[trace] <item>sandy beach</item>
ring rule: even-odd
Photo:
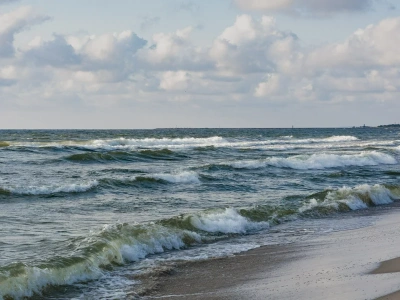
[[[315,299],[399,299],[400,279],[400,249],[400,211],[399,207],[392,206],[347,215],[342,222],[366,224],[368,226],[355,229],[334,232],[288,245],[265,246],[230,257],[189,263],[178,263],[168,272],[157,278],[152,278],[157,284],[143,296],[148,299]],[[301,223],[304,227],[308,222]]]

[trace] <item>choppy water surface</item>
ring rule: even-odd
[[[339,228],[342,224],[323,217],[392,203],[400,198],[400,130],[393,128],[355,128],[351,129],[212,129],[57,131],[0,131],[0,299],[19,299],[25,297],[42,299],[122,299],[135,294],[135,282],[130,275],[146,271],[165,260],[206,258],[238,252],[269,243],[282,243],[301,233],[287,229],[298,220],[320,220],[313,230],[321,234]]]

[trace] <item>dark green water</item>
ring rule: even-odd
[[[225,255],[253,248],[269,242],[284,243],[286,238],[271,234],[282,226],[298,220],[321,220],[325,217],[392,203],[400,198],[400,131],[395,128],[356,128],[352,129],[187,129],[131,130],[79,130],[36,131],[0,130],[0,299],[31,297],[35,299],[125,299],[132,290],[133,280],[130,275],[148,270],[164,260],[195,259]],[[337,226],[329,222],[324,231]]]

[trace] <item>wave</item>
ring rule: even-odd
[[[191,183],[196,184],[201,182],[197,173],[189,171],[185,171],[180,173],[174,174],[166,174],[168,173],[160,174],[152,174],[136,176],[128,178],[114,178],[110,179],[110,178],[101,179],[99,183],[103,186],[107,186],[109,185],[116,186],[129,186],[138,184],[143,183],[178,183],[189,184]]]
[[[120,152],[114,151],[116,152],[110,152],[106,153],[96,152],[83,153],[75,154],[68,156],[64,159],[74,162],[102,162],[113,161],[130,160],[130,156],[129,153],[125,152]]]
[[[227,142],[224,138],[217,136],[205,138],[196,138],[192,137],[184,138],[149,138],[139,139],[131,138],[103,139],[83,141],[71,141],[49,142],[16,142],[9,145],[12,146],[19,147],[50,148],[66,148],[94,150],[104,150],[108,151],[123,150],[145,150],[154,148],[161,149],[180,149],[198,147],[211,146]]]
[[[185,149],[189,148],[202,149],[213,149],[212,147],[246,148],[263,147],[270,145],[288,145],[293,144],[297,145],[315,143],[328,143],[349,142],[358,140],[358,138],[353,136],[334,136],[323,138],[296,139],[290,136],[284,136],[276,139],[254,140],[241,140],[233,139],[229,140],[219,136],[211,136],[213,137],[199,138],[190,137],[184,138],[147,138],[141,139],[129,138],[103,139],[84,141],[71,141],[49,142],[16,142],[6,145],[20,147],[34,147],[57,148],[67,148],[93,150],[102,150],[111,151],[126,150],[155,149]]]
[[[0,187],[0,194],[7,195],[51,195],[63,193],[79,193],[86,192],[94,188],[99,184],[97,180],[93,180],[86,183],[75,184],[53,185],[29,186],[14,186]]]
[[[365,184],[353,187],[344,187],[334,190],[327,190],[306,197],[296,206],[292,207],[261,205],[246,209],[222,208],[181,215],[171,218],[145,224],[117,224],[104,226],[100,232],[90,234],[86,239],[82,237],[67,241],[74,251],[67,257],[55,257],[45,262],[28,264],[16,263],[6,266],[0,267],[0,299],[31,297],[35,294],[40,294],[43,289],[50,286],[69,285],[76,283],[100,278],[116,265],[120,265],[139,261],[150,255],[160,253],[169,250],[178,250],[204,243],[210,243],[229,238],[233,235],[245,235],[267,229],[271,226],[300,217],[318,217],[331,213],[354,210],[363,209],[373,206],[387,204],[400,199],[400,186],[370,185]]]
[[[316,212],[325,214],[331,211],[344,211],[364,209],[374,206],[388,204],[400,199],[400,187],[387,185],[387,186],[378,184],[374,185],[363,184],[353,187],[343,187],[336,190],[329,190],[309,196],[307,201],[299,208],[299,212],[303,214]]]
[[[10,143],[9,142],[1,141],[0,142],[0,148],[5,147],[9,147],[10,145]]]
[[[328,154],[298,155],[286,158],[275,157],[264,160],[258,160],[240,161],[228,164],[231,167],[239,169],[254,169],[263,168],[267,166],[304,170],[311,169],[322,169],[352,166],[373,166],[383,164],[397,164],[397,160],[391,155],[375,151],[371,151],[353,155],[347,154],[340,155],[338,154]]]
[[[185,184],[199,184],[201,182],[197,173],[189,171],[185,171],[177,174],[151,174],[131,177],[119,178],[105,178],[97,180],[92,180],[85,183],[58,184],[38,185],[34,185],[22,186],[12,185],[0,187],[0,195],[7,196],[17,195],[22,196],[36,195],[43,196],[60,194],[81,193],[90,191],[98,187],[109,188],[107,187],[139,185],[149,183],[162,183]]]
[[[330,136],[332,137],[324,138],[321,140],[324,142],[342,142],[353,141],[360,140],[356,137],[352,136]],[[317,140],[312,140],[315,141],[319,141]]]
[[[158,174],[150,175],[151,178],[155,178],[158,179],[172,183],[200,183],[199,177],[198,177],[197,173],[188,171],[186,171],[181,173],[175,174]]]
[[[162,253],[167,250],[179,250],[195,244],[208,243],[223,238],[220,234],[244,234],[261,228],[262,224],[253,224],[235,210],[230,208],[189,215],[184,215],[174,218],[144,225],[119,224],[106,226],[98,233],[90,236],[83,240],[77,238],[74,255],[70,257],[59,257],[41,264],[35,265],[15,264],[0,268],[0,299],[10,297],[17,298],[30,297],[36,294],[40,294],[43,289],[50,286],[69,285],[76,283],[100,278],[108,270],[114,266],[138,261],[152,254]]]
[[[152,150],[128,151],[120,151],[98,152],[88,152],[70,155],[65,158],[66,160],[79,163],[103,162],[116,161],[133,161],[144,158],[147,159],[170,160],[174,160],[179,159],[185,157],[176,153],[168,149],[161,149],[159,150]]]

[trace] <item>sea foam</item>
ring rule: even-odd
[[[99,184],[97,180],[93,180],[85,183],[59,184],[42,185],[34,186],[11,186],[1,187],[0,189],[7,192],[11,194],[22,195],[48,195],[60,193],[79,193],[88,191],[94,188]]]
[[[312,143],[329,144],[341,142],[349,142],[358,140],[358,138],[353,136],[333,136],[325,138],[316,138],[300,139],[289,136],[285,136],[273,139],[253,140],[231,140],[218,136],[199,138],[192,137],[182,138],[146,138],[142,139],[130,138],[101,139],[85,141],[70,141],[48,142],[23,142],[7,143],[7,146],[28,147],[52,147],[56,148],[75,147],[82,149],[114,151],[119,150],[154,149],[182,149],[213,146],[216,147],[241,148],[260,148],[275,145],[304,145]]]
[[[191,217],[191,223],[194,227],[204,231],[213,233],[217,232],[224,233],[246,233],[250,231],[260,230],[260,229],[269,227],[269,222],[252,222],[243,216],[238,213],[234,208],[228,208],[222,211],[209,214],[204,214],[196,215]]]
[[[400,189],[396,187],[389,188],[381,184],[372,185],[364,184],[353,187],[344,187],[334,190],[327,191],[323,199],[312,198],[304,202],[302,206],[297,210],[301,213],[314,210],[317,208],[331,208],[337,210],[341,209],[340,205],[344,205],[351,210],[357,210],[364,209],[373,206],[389,204],[396,200],[400,199]]]
[[[275,157],[264,160],[255,160],[239,161],[227,164],[234,168],[243,169],[256,169],[270,166],[303,170],[312,169],[321,169],[351,166],[372,166],[382,164],[396,164],[397,160],[391,155],[375,151],[363,152],[359,154],[333,154],[325,153],[309,155],[299,155],[286,158],[279,157]]]
[[[145,176],[157,179],[159,179],[172,183],[200,183],[200,181],[197,173],[188,171],[186,171],[181,173],[175,174],[161,174],[147,175]]]

